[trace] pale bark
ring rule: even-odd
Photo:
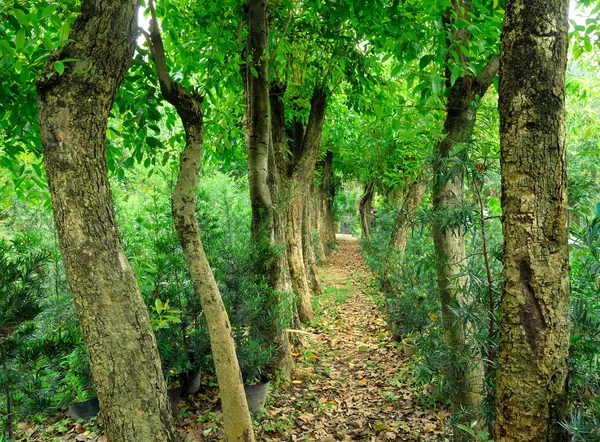
[[[172,197],[172,214],[175,227],[193,282],[194,287],[199,296],[208,327],[213,358],[219,386],[223,413],[223,420],[226,440],[232,442],[251,442],[255,441],[253,426],[245,395],[242,377],[237,358],[230,322],[211,269],[206,257],[201,239],[201,233],[196,214],[196,206],[199,174],[201,168],[204,143],[202,103],[203,97],[187,89],[171,79],[166,63],[162,40],[152,3],[150,3],[152,15],[149,42],[159,79],[162,94],[166,100],[175,107],[185,129],[186,143],[180,157],[179,173]]]
[[[314,190],[314,184],[310,183],[308,187],[309,189],[307,196],[303,213],[302,228],[302,237],[303,257],[309,285],[312,294],[321,294],[322,291],[317,269],[317,260],[316,256],[317,248],[316,243],[313,238],[313,235],[316,231],[316,215],[317,211],[315,205]]]
[[[271,125],[268,77],[268,42],[269,34],[268,11],[268,0],[248,0],[246,4],[246,13],[248,32],[246,48],[249,63],[242,68],[245,101],[244,114],[244,124],[248,162],[248,178],[252,211],[252,239],[256,246],[274,251],[273,247],[279,245],[276,241],[274,210],[269,182],[269,153],[271,137]],[[277,349],[271,369],[273,377],[279,376],[290,380],[293,364],[287,334],[277,325],[280,321],[275,321],[270,327],[269,333]],[[264,308],[275,308],[281,305],[280,292],[278,286],[284,267],[277,256],[273,256],[258,265],[259,272],[267,277],[273,292],[266,296],[273,296],[277,298],[268,300]]]
[[[333,152],[328,150],[324,159],[321,174],[321,182],[319,186],[316,190],[317,218],[317,227],[324,254],[323,260],[329,255],[336,241],[333,214],[335,194],[335,188],[333,172]]]
[[[374,194],[375,180],[370,180],[365,186],[362,194],[359,200],[359,214],[361,229],[362,234],[363,238],[370,239],[371,235],[371,218],[372,202]]]
[[[421,179],[410,183],[407,188],[398,211],[394,227],[391,234],[387,253],[385,259],[382,278],[382,287],[385,293],[392,293],[397,290],[392,286],[389,277],[390,273],[393,269],[391,266],[401,265],[406,248],[410,231],[414,223],[415,216],[431,180],[431,176],[425,176]]]
[[[277,166],[278,186],[277,192],[279,196],[281,206],[285,208],[286,227],[285,231],[287,258],[293,291],[297,298],[297,308],[300,321],[305,322],[314,318],[314,313],[311,302],[311,292],[304,263],[302,239],[302,225],[305,203],[309,185],[316,163],[326,111],[327,94],[322,86],[315,87],[311,101],[310,113],[308,123],[305,128],[299,121],[294,122],[293,132],[294,134],[291,148],[292,156],[288,153],[284,98],[286,87],[271,85],[271,106],[273,163]]]
[[[406,249],[409,234],[414,222],[414,218],[423,198],[431,179],[430,177],[423,177],[422,179],[409,184],[401,205],[398,211],[393,230],[390,237],[390,247],[395,254],[402,256]]]
[[[303,251],[303,234],[302,229],[304,210],[304,204],[305,194],[296,189],[289,203],[289,206],[286,212],[286,228],[285,232],[287,252],[287,256],[293,291],[297,298],[297,307],[299,319],[303,323],[314,319],[314,311],[312,307],[312,295],[305,264]]]
[[[503,294],[500,309],[500,352],[498,366],[495,440],[501,442],[516,441],[565,441],[568,437],[559,424],[567,412],[567,387],[569,340],[568,308],[570,291],[568,254],[566,157],[565,136],[565,74],[567,58],[568,14],[568,0],[525,1],[509,0],[506,5],[502,42],[499,109],[500,115],[502,193],[504,244]]]
[[[106,160],[106,125],[114,99],[132,59],[136,36],[137,1],[84,0],[66,46],[48,62],[44,74],[37,82],[39,118],[45,165],[64,265],[82,329],[108,440],[114,442],[160,442],[177,440],[175,433],[158,351],[146,308],[131,267],[123,252],[114,214]],[[52,61],[70,59],[77,62],[65,62],[65,72],[59,76],[52,68]]]
[[[467,259],[464,240],[464,227],[453,222],[446,222],[448,217],[452,217],[453,212],[461,210],[464,200],[464,178],[460,169],[449,167],[451,154],[455,145],[468,143],[476,120],[476,114],[479,102],[488,90],[499,67],[499,58],[494,55],[477,76],[466,74],[460,77],[452,87],[446,106],[446,115],[443,132],[443,137],[436,147],[434,163],[433,208],[437,218],[434,222],[432,231],[437,262],[438,293],[440,298],[445,339],[446,343],[458,354],[464,354],[465,336],[472,332],[464,329],[452,308],[472,301],[465,297]],[[484,372],[480,355],[473,354],[466,364],[457,366],[455,372],[451,374],[452,380],[456,385],[456,392],[452,398],[452,413],[467,412],[458,418],[464,424],[470,424],[476,417],[477,407],[481,404],[482,396]],[[454,35],[447,37],[448,48],[454,42],[463,42],[471,38],[465,26],[457,30],[451,28],[451,21],[461,18],[467,20],[471,2],[464,0],[453,1],[454,16],[449,12],[444,21]],[[465,435],[458,430],[455,435],[458,440],[465,440]],[[450,87],[450,74],[447,69],[446,76],[446,85]],[[468,63],[465,55],[461,54],[461,62]]]

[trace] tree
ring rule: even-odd
[[[318,247],[322,254],[321,259],[325,261],[336,241],[333,215],[335,194],[336,189],[334,171],[334,155],[332,150],[326,150],[324,159],[319,163],[320,183],[315,189],[316,207],[316,223],[320,244]]]
[[[498,366],[495,441],[561,441],[567,439],[558,423],[566,412],[569,339],[568,305],[570,292],[568,253],[565,126],[565,74],[567,58],[568,0],[508,0],[502,38],[499,99],[501,148],[502,199],[504,240],[504,274],[500,312],[500,352]]]
[[[106,151],[106,126],[112,104],[129,66],[135,45],[137,1],[85,0],[66,45],[47,62],[44,74],[37,81],[39,118],[44,160],[63,260],[84,336],[96,389],[105,420],[107,437],[112,442],[149,441],[176,441],[175,434],[158,352],[145,305],[129,262],[123,252],[116,224],[107,174]]]
[[[464,239],[464,227],[461,223],[460,214],[464,201],[464,178],[459,159],[465,158],[465,149],[469,142],[476,119],[478,105],[491,85],[499,66],[499,58],[491,55],[477,74],[469,72],[469,52],[462,49],[472,37],[469,28],[462,25],[470,20],[473,4],[468,0],[455,0],[442,18],[446,31],[445,79],[449,94],[446,105],[446,115],[442,135],[436,147],[433,165],[433,208],[436,218],[433,224],[433,235],[437,265],[438,290],[441,304],[445,341],[455,354],[461,354],[465,344],[465,329],[453,309],[468,301],[464,293],[467,281],[464,270],[467,260]],[[473,413],[481,403],[484,373],[480,357],[476,355],[454,364],[452,379],[457,384],[452,399],[452,406],[455,416],[463,423],[469,424],[474,418]],[[465,437],[458,432],[456,436]]]
[[[172,197],[172,216],[179,240],[206,318],[210,335],[212,354],[220,390],[226,439],[231,442],[254,442],[254,432],[244,390],[242,377],[236,353],[230,322],[216,282],[203,248],[196,212],[198,181],[204,148],[204,123],[202,109],[203,97],[171,79],[167,64],[161,35],[152,0],[149,4],[151,12],[150,33],[148,41],[155,64],[162,93],[165,99],[175,107],[184,127],[186,138],[185,147],[180,156],[179,173]]]
[[[252,214],[252,238],[258,251],[258,259],[264,258],[257,265],[257,278],[264,277],[269,287],[264,308],[277,312],[281,304],[280,299],[280,282],[285,266],[280,264],[281,260],[276,255],[276,237],[273,207],[269,182],[269,155],[271,139],[271,118],[268,69],[269,63],[269,41],[268,0],[248,0],[245,6],[248,32],[246,48],[247,60],[242,69],[245,102],[244,113],[244,124],[246,147],[248,162],[248,176]],[[269,324],[268,332],[277,349],[272,369],[274,375],[280,375],[287,379],[291,378],[292,362],[288,336],[277,323]]]

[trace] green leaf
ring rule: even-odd
[[[163,311],[163,304],[161,300],[160,299],[156,299],[155,302],[155,308],[156,312],[160,315]]]
[[[431,55],[424,55],[420,60],[419,65],[419,69],[422,70],[429,65],[429,64],[434,57]]]
[[[152,107],[148,107],[147,110],[149,118],[154,121],[157,121],[161,119],[161,115],[159,111],[156,108]]]
[[[40,19],[44,19],[53,15],[57,8],[57,5],[55,4],[51,4],[47,6],[46,6],[43,11],[40,17]]]
[[[29,21],[25,12],[19,9],[13,9],[13,15],[22,26],[28,27],[29,25]]]
[[[68,22],[67,22],[62,25],[62,26],[59,32],[59,41],[61,44],[65,43],[68,39],[70,31],[70,26]]]
[[[25,42],[26,32],[24,28],[21,28],[17,33],[15,39],[15,46],[17,50],[19,50],[23,48],[25,44]]]
[[[400,71],[402,67],[402,64],[396,64],[392,69],[390,73],[391,78],[392,77],[395,77]]]
[[[65,67],[62,61],[57,61],[53,63],[54,68],[59,75],[62,75],[64,72]]]
[[[258,74],[257,70],[253,67],[250,67],[250,70],[252,74],[255,78],[258,78]]]
[[[132,157],[128,157],[124,164],[125,169],[126,168],[130,168],[132,167],[134,163],[134,158]]]
[[[149,137],[146,138],[146,143],[153,149],[161,145],[160,141],[157,138],[149,136]]]

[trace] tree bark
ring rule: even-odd
[[[115,96],[132,59],[136,36],[137,1],[84,0],[70,36],[70,42],[46,65],[46,74],[37,80],[39,118],[45,164],[59,241],[66,272],[82,329],[108,440],[115,442],[176,441],[175,434],[158,352],[147,311],[131,267],[123,252],[115,220],[106,162],[106,125]],[[76,58],[76,62],[64,62],[66,71],[60,76],[52,69],[52,61]]]
[[[409,234],[414,222],[414,218],[423,198],[431,179],[430,177],[425,177],[409,184],[404,198],[397,215],[393,230],[390,237],[390,247],[396,255],[403,255],[406,249]]]
[[[362,236],[367,239],[370,239],[371,235],[371,217],[372,203],[374,192],[375,180],[373,179],[367,183],[364,188],[363,193],[359,201],[359,214]]]
[[[251,203],[252,207],[252,234],[255,241],[265,241],[271,244],[272,238],[272,205],[271,196],[268,184],[268,161],[271,124],[270,113],[268,75],[268,41],[269,35],[268,12],[268,0],[248,0],[246,3],[248,31],[246,50],[248,58],[248,62],[243,69],[245,104],[245,122],[246,146],[248,157],[248,177]]]
[[[294,194],[291,198],[288,209],[286,212],[286,228],[285,232],[287,257],[293,291],[297,298],[297,309],[300,322],[304,323],[314,319],[314,311],[312,307],[312,293],[304,260],[303,235],[303,231],[302,227],[304,214],[304,201],[307,195],[296,187]]]
[[[568,0],[525,1],[509,0],[506,5],[501,51],[500,96],[501,167],[504,244],[504,266],[503,293],[500,308],[500,352],[498,364],[495,441],[562,441],[568,438],[559,423],[567,412],[567,385],[569,342],[569,275],[568,252],[565,126],[565,74],[567,58]]]
[[[315,167],[325,118],[327,97],[324,87],[316,86],[311,97],[310,114],[306,128],[298,121],[294,122],[293,131],[294,135],[291,149],[292,155],[288,154],[287,135],[287,130],[285,122],[285,106],[284,102],[285,86],[271,85],[271,109],[273,154],[279,180],[277,192],[281,203],[285,208],[286,227],[285,231],[287,258],[293,291],[297,299],[297,308],[300,321],[305,322],[314,318],[314,313],[311,302],[311,292],[304,261],[302,239],[302,225],[305,203],[309,186]]]
[[[414,218],[423,198],[429,184],[432,179],[428,176],[409,184],[397,214],[396,220],[390,238],[389,245],[384,264],[382,279],[382,287],[385,293],[394,293],[394,288],[391,284],[389,277],[391,269],[391,265],[401,264],[406,248],[410,231],[414,223]]]
[[[311,182],[308,187],[309,189],[307,196],[303,213],[302,228],[302,235],[303,257],[308,279],[310,289],[312,294],[321,294],[322,290],[317,270],[317,246],[313,235],[316,231],[316,215],[317,211],[315,205],[315,186]]]
[[[249,62],[242,69],[245,101],[244,114],[244,124],[248,162],[248,176],[252,214],[251,230],[253,243],[271,256],[263,262],[257,264],[258,273],[265,276],[270,283],[271,293],[266,296],[276,297],[265,302],[265,308],[276,308],[281,305],[280,293],[285,293],[278,290],[279,281],[284,268],[275,254],[276,238],[273,202],[269,182],[269,153],[271,137],[271,124],[268,76],[268,44],[269,34],[268,11],[268,0],[248,0],[246,4],[246,12],[248,31],[246,50]],[[277,325],[279,321],[270,325],[272,341],[277,347],[271,374],[275,377],[281,376],[285,379],[290,379],[293,365],[287,334]]]
[[[316,189],[317,221],[317,228],[322,247],[323,253],[322,260],[325,261],[331,252],[336,241],[333,214],[335,194],[335,187],[333,171],[333,152],[327,150],[323,163],[321,174],[321,183]]]
[[[179,173],[172,197],[172,215],[175,227],[193,282],[194,287],[199,296],[209,330],[211,349],[219,386],[223,412],[223,419],[226,440],[232,442],[251,442],[255,441],[253,426],[245,395],[242,377],[236,353],[230,322],[211,269],[206,257],[201,239],[201,233],[196,214],[196,206],[199,174],[201,168],[204,144],[204,126],[202,108],[203,97],[187,89],[171,79],[166,62],[162,40],[152,2],[150,2],[151,13],[150,34],[149,42],[156,68],[163,97],[174,106],[182,122],[186,136],[186,144],[180,156]]]
[[[452,88],[446,106],[446,115],[443,131],[444,136],[436,146],[433,167],[434,174],[433,195],[433,209],[436,216],[432,229],[437,265],[438,290],[442,309],[442,317],[446,344],[457,354],[465,354],[465,333],[470,334],[470,330],[464,330],[459,319],[451,308],[469,301],[463,294],[467,283],[465,269],[467,265],[463,226],[453,221],[453,212],[460,211],[464,201],[464,179],[461,168],[449,168],[452,151],[457,144],[468,143],[475,123],[478,104],[489,88],[498,70],[500,58],[493,56],[477,76],[465,74],[458,79]],[[474,414],[481,403],[484,372],[480,355],[473,355],[466,365],[460,364],[452,364],[457,368],[451,375],[456,388],[452,401],[453,414],[461,413],[459,422],[468,425],[477,418]],[[466,27],[455,30],[448,30],[447,45],[451,46],[452,42],[466,42],[470,37]],[[453,2],[454,17],[468,20],[470,1],[461,0]],[[455,435],[458,440],[466,440],[466,436],[458,430]],[[446,25],[450,27],[450,13],[443,18]],[[450,73],[447,69],[446,76],[447,87],[450,87]],[[469,63],[463,53],[460,58],[463,63]]]

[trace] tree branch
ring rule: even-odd
[[[280,46],[281,42],[285,37],[290,26],[293,15],[293,8],[289,13],[287,22],[285,26],[282,34],[280,38],[272,52],[269,61],[269,63],[273,62]]]
[[[477,80],[480,89],[487,89],[492,82],[499,70],[500,56],[495,54],[488,62],[480,72],[477,76]]]
[[[149,35],[150,39],[149,46],[154,60],[159,81],[162,93],[169,102],[174,98],[175,86],[170,76],[166,61],[164,46],[162,39],[154,5],[153,0],[150,0],[149,5],[151,13],[150,27],[150,31]],[[148,40],[146,32],[142,31]]]

